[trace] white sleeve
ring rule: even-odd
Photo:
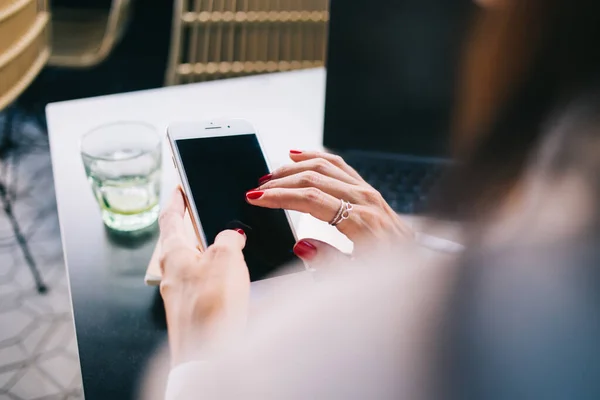
[[[219,356],[179,365],[170,371],[164,394],[166,400],[258,399],[265,400],[316,399],[411,398],[420,388],[416,382],[423,382],[426,377],[423,373],[436,358],[428,339],[433,322],[439,319],[445,309],[446,292],[451,286],[454,268],[424,268],[407,252],[385,255],[386,265],[374,258],[373,267],[340,269],[340,279],[329,279],[318,285],[301,285],[268,295],[240,343],[235,343]],[[377,264],[377,273],[372,273]]]
[[[440,238],[422,233],[417,232],[415,235],[415,239],[418,245],[433,251],[444,253],[450,253],[452,254],[459,253],[465,250],[464,246],[458,243],[445,239]]]
[[[206,369],[206,362],[198,361],[193,361],[178,365],[170,371],[167,382],[165,394],[165,400],[178,400],[197,399],[197,392],[195,384],[203,375],[203,373]]]

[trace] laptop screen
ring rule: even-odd
[[[449,131],[458,63],[464,41],[472,0],[331,0],[324,136],[324,146],[336,150],[363,150],[445,158],[449,153]]]

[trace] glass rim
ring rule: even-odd
[[[125,120],[121,120],[99,125],[89,130],[79,138],[79,148],[81,155],[92,159],[106,161],[128,161],[149,154],[157,148],[162,146],[161,136],[155,126],[149,123],[141,121]],[[103,157],[90,154],[83,149],[83,142],[90,135],[102,129],[105,129],[117,125],[136,125],[150,129],[157,140],[156,144],[152,149],[144,150],[138,154],[117,160],[107,157]]]

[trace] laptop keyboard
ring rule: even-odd
[[[408,214],[420,213],[425,207],[429,191],[442,172],[443,164],[410,161],[393,158],[382,158],[365,155],[353,154],[345,156],[345,160],[371,185],[381,193],[384,198],[397,213]]]

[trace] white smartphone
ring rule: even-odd
[[[305,267],[292,252],[297,238],[289,216],[285,210],[256,207],[247,203],[245,193],[257,186],[260,178],[271,172],[255,128],[250,122],[240,119],[221,119],[202,122],[173,123],[168,127],[167,134],[173,157],[173,161],[180,177],[190,216],[200,244],[204,249],[213,243],[217,234],[225,229],[242,228],[248,237],[244,254],[249,269],[251,282],[283,274],[304,271]]]

